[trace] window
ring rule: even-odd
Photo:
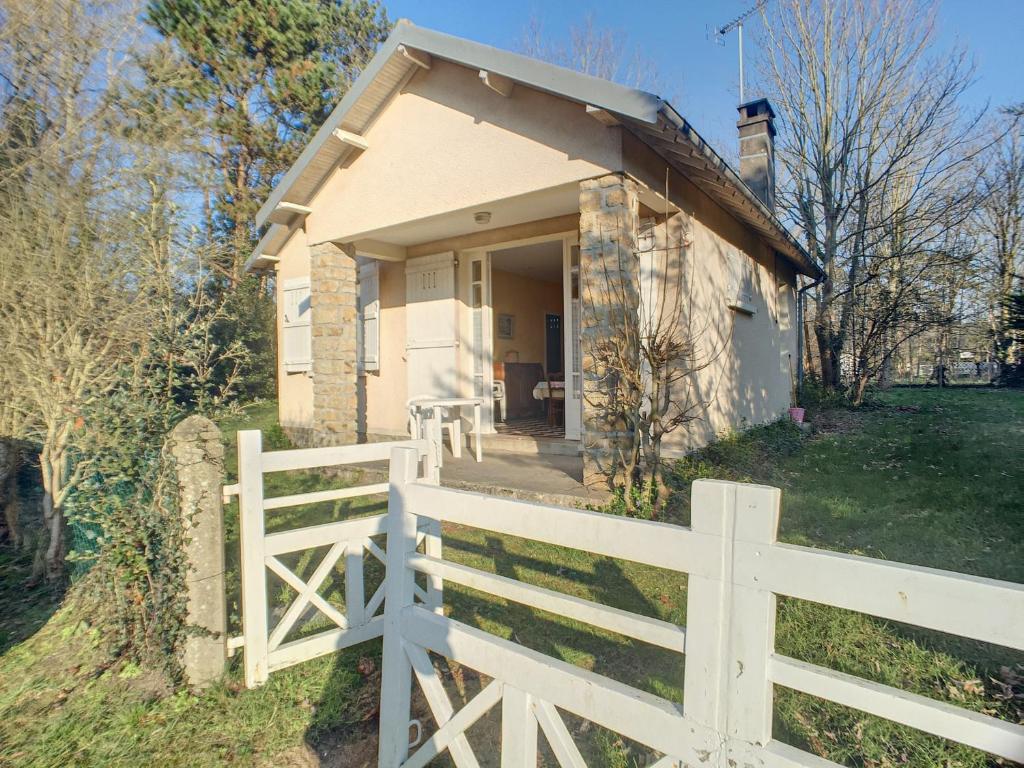
[[[372,372],[379,371],[380,363],[379,317],[380,313],[379,288],[379,263],[375,260],[370,260],[360,266],[359,273],[359,313],[360,321],[357,327],[358,366],[360,372]]]
[[[311,307],[309,278],[297,278],[284,281],[282,288],[283,319],[282,324],[282,361],[286,372],[311,372]]]
[[[756,311],[753,298],[754,262],[747,254],[737,250],[731,250],[728,255],[729,283],[727,298],[727,304],[729,308],[748,315],[753,315]]]

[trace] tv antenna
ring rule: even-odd
[[[739,80],[739,96],[740,104],[745,103],[745,84],[743,54],[743,25],[746,20],[765,6],[768,0],[758,0],[756,4],[722,26],[712,30],[716,41],[721,47],[725,45],[725,36],[735,29],[738,34]]]

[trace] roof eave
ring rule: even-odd
[[[762,202],[724,159],[714,151],[681,115],[668,103],[664,102],[660,112],[687,140],[710,163],[744,196],[746,202],[753,207],[768,221],[784,243],[792,250],[788,253],[784,253],[802,273],[815,279],[824,278],[824,273],[794,236],[778,219],[776,215]]]
[[[279,260],[277,253],[283,243],[277,243],[282,234],[282,230],[289,229],[279,224],[272,224],[265,233],[243,265],[243,274],[263,272],[272,269]]]
[[[434,57],[507,77],[525,86],[598,107],[648,123],[656,123],[663,101],[655,95],[524,56],[414,25],[403,18],[397,22],[392,32],[301,153],[293,165],[277,184],[255,217],[257,227],[262,227],[312,161],[331,140],[332,135],[393,55],[400,55],[399,45],[423,51]]]

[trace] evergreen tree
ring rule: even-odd
[[[216,268],[232,286],[241,279],[241,267],[257,239],[253,217],[277,179],[293,162],[313,132],[320,125],[391,29],[384,10],[375,0],[149,0],[147,19],[160,34],[171,41],[192,76],[176,87],[175,98],[182,108],[204,113],[208,140],[205,148],[216,168],[219,189],[213,190],[208,222],[212,233],[231,242],[231,261]]]
[[[211,270],[213,290],[228,292],[234,322],[221,328],[223,344],[240,339],[249,350],[249,368],[239,386],[244,397],[265,396],[273,394],[274,348],[274,313],[263,283],[248,285],[241,268],[260,238],[254,220],[259,207],[390,31],[386,12],[376,0],[148,0],[147,20],[169,44],[159,54],[177,57],[181,78],[159,95],[198,123],[199,151],[209,159],[213,184],[202,192],[202,217],[208,238],[221,245],[222,259],[206,266]],[[165,61],[152,61],[152,68],[167,66]]]

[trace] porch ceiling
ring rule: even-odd
[[[411,221],[359,234],[346,238],[348,242],[375,241],[404,247],[446,239],[574,213],[579,211],[579,184],[572,183],[509,198],[487,202],[436,216]],[[484,224],[477,224],[474,217],[477,212],[489,212],[490,220]]]

